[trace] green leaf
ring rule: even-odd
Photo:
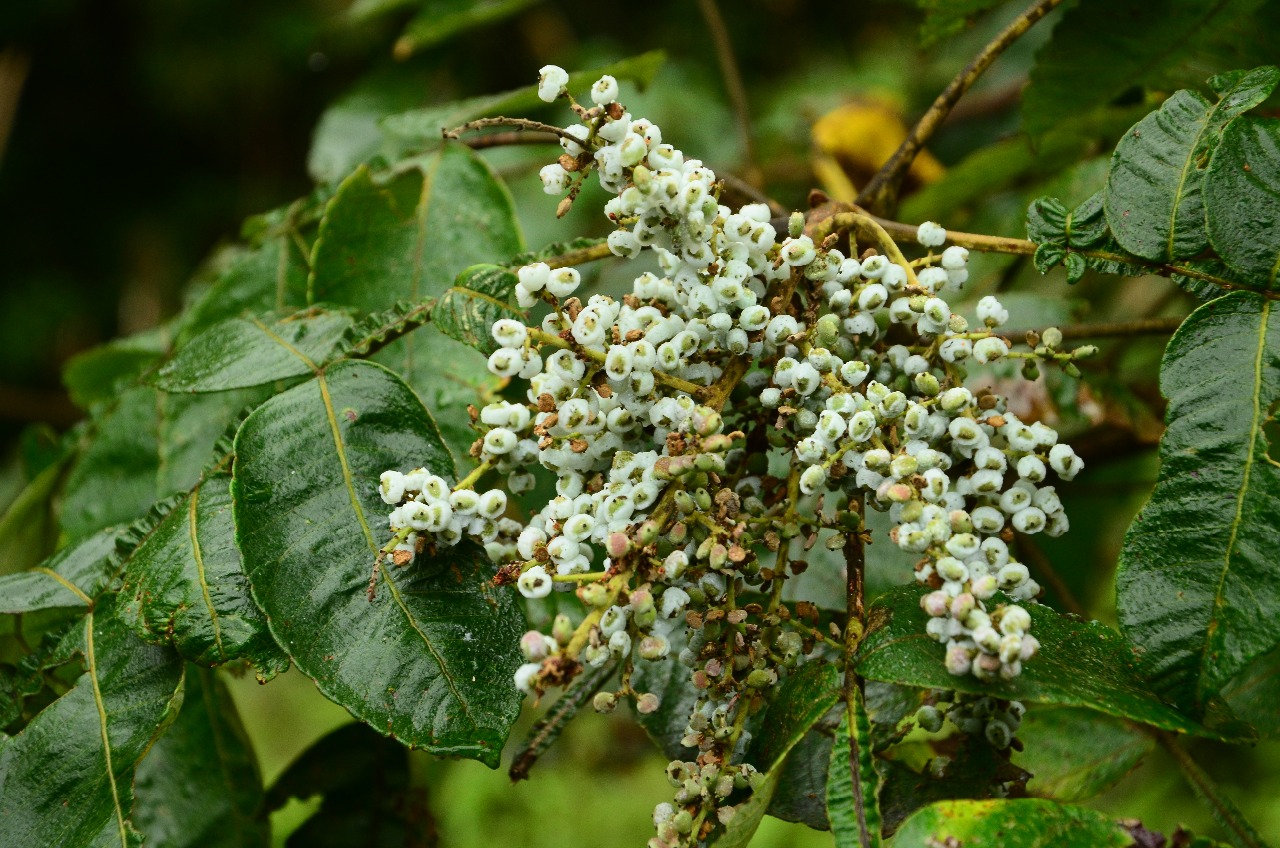
[[[880,845],[881,825],[878,800],[879,779],[874,764],[871,727],[861,692],[855,688],[853,700],[844,712],[831,751],[826,797],[828,817],[837,848],[852,848]],[[854,749],[857,753],[856,765],[853,756]]]
[[[286,844],[290,848],[343,848],[356,845],[372,848],[398,848],[431,844],[435,829],[424,789],[412,785],[407,749],[395,740],[387,738],[360,724],[347,724],[319,740],[288,767],[268,792],[268,808],[278,809],[290,798],[306,799],[321,795],[321,807],[292,834]]]
[[[1222,690],[1222,697],[1235,716],[1254,725],[1262,738],[1273,738],[1280,734],[1280,711],[1275,710],[1275,705],[1280,702],[1280,649],[1276,649],[1254,661]]]
[[[920,29],[921,42],[926,46],[955,35],[963,31],[972,18],[1001,4],[1005,0],[915,0],[916,5],[927,12],[926,18]]]
[[[1161,368],[1161,391],[1169,400],[1161,449],[1161,474],[1150,499],[1125,536],[1117,579],[1117,601],[1120,623],[1126,635],[1145,651],[1143,666],[1156,692],[1199,713],[1248,662],[1280,645],[1280,569],[1277,565],[1275,516],[1280,515],[1280,466],[1269,452],[1264,427],[1280,394],[1280,313],[1272,300],[1240,291],[1201,306],[1187,318],[1168,344]]]
[[[818,830],[830,830],[826,807],[827,770],[832,750],[834,728],[824,727],[828,719],[824,718],[801,739],[786,757],[781,765],[778,785],[765,814],[785,821],[801,823]]]
[[[1106,218],[1117,241],[1128,253],[1153,261],[1168,262],[1195,256],[1208,248],[1203,192],[1204,173],[1225,125],[1265,99],[1280,80],[1280,69],[1265,66],[1235,79],[1214,104],[1192,90],[1180,90],[1130,129],[1116,146],[1105,191]]]
[[[1135,841],[1126,829],[1101,812],[1038,799],[961,801],[942,801],[918,812],[904,823],[895,840],[895,845],[908,846],[943,845],[998,845],[1002,848],[1130,848]]]
[[[0,614],[26,613],[45,609],[87,607],[106,587],[115,574],[117,547],[123,534],[118,530],[104,530],[62,549],[32,569],[0,577]]]
[[[1215,152],[1205,179],[1205,201],[1209,238],[1218,254],[1234,269],[1254,281],[1257,288],[1275,290],[1280,272],[1280,119],[1243,117],[1228,125]]]
[[[742,848],[749,843],[770,804],[784,770],[780,766],[784,758],[817,721],[838,702],[839,694],[838,674],[834,665],[815,659],[790,674],[780,686],[757,733],[751,738],[745,760],[767,774],[764,781],[753,792],[750,798],[738,807],[719,838],[710,843],[719,848]]]
[[[425,145],[440,145],[442,131],[452,129],[468,121],[487,116],[508,115],[543,108],[547,105],[538,98],[536,83],[498,94],[482,96],[460,101],[435,105],[386,117],[381,123],[383,130],[408,149],[420,149]],[[631,81],[643,89],[649,85],[666,59],[665,51],[655,50],[593,69],[571,73],[567,86],[570,91],[583,91],[602,75],[609,74],[621,81]]]
[[[251,598],[235,540],[229,473],[215,470],[169,508],[150,534],[126,557],[124,583],[121,589],[121,617],[141,638],[160,643],[172,643],[183,657],[202,666],[216,665],[245,658],[254,664],[262,681],[289,667],[287,660],[268,632],[266,619]]]
[[[313,256],[311,297],[372,312],[388,309],[401,300],[415,302],[444,294],[460,271],[477,263],[507,260],[522,248],[510,196],[483,161],[463,145],[450,145],[394,174],[377,178],[363,167],[342,182],[326,210]],[[496,384],[483,356],[428,327],[423,333],[408,336],[381,350],[376,359],[400,372],[434,412],[455,458],[464,458],[475,437],[466,408],[468,404],[485,405],[487,394]]]
[[[150,845],[181,848],[252,848],[270,845],[270,833],[263,807],[263,787],[258,765],[230,694],[216,672],[188,664],[185,674],[185,696],[176,720],[146,754],[136,770],[134,823]]]
[[[1167,65],[1194,52],[1198,36],[1212,19],[1249,14],[1260,0],[1084,0],[1066,12],[1054,28],[1051,40],[1039,51],[1022,99],[1023,127],[1035,138],[1108,102]]]
[[[256,245],[228,247],[215,254],[205,272],[210,282],[196,289],[197,294],[182,315],[179,336],[180,343],[223,321],[246,314],[283,313],[306,305],[307,258],[305,240],[300,233],[298,220],[309,203],[319,203],[319,198],[310,198],[295,204],[280,215],[283,221],[276,226],[268,226]]]
[[[1136,767],[1154,747],[1154,737],[1126,722],[1085,708],[1054,705],[1036,705],[1027,712],[1017,733],[1025,748],[1014,756],[1015,762],[1033,775],[1027,786],[1028,793],[1034,796],[1066,802],[1081,801],[1091,798],[1110,788]]]
[[[1033,201],[1028,210],[1027,217],[1028,238],[1040,244],[1051,243],[1070,249],[1083,250],[1097,246],[1108,234],[1108,225],[1104,212],[1102,193],[1098,192],[1089,197],[1073,210],[1068,211],[1058,198],[1043,197]]]
[[[96,422],[96,429],[68,477],[61,518],[64,531],[74,540],[107,526],[131,521],[142,515],[160,498],[192,489],[211,457],[216,443],[242,414],[245,407],[264,400],[270,390],[248,389],[201,395],[170,395],[148,386],[137,386],[122,393],[115,408]]]
[[[19,493],[0,518],[0,572],[16,572],[36,564],[55,548],[58,532],[55,497],[71,459],[68,454],[42,470]]]
[[[478,549],[465,543],[403,569],[383,569],[372,602],[366,594],[376,553],[388,537],[384,519],[388,509],[376,492],[381,472],[423,466],[445,477],[453,467],[431,417],[412,392],[395,374],[368,362],[342,362],[315,379],[274,397],[251,414],[237,433],[232,491],[238,541],[255,600],[267,615],[275,639],[326,695],[378,730],[436,753],[476,758],[493,767],[519,708],[520,697],[510,680],[521,659],[517,647],[524,623],[509,592],[498,592],[487,584],[491,569]]]
[[[1098,623],[1086,623],[1067,617],[1036,603],[1025,605],[1033,620],[1032,631],[1042,643],[1039,655],[1024,664],[1022,674],[1014,680],[985,683],[969,675],[952,676],[943,665],[944,646],[925,634],[926,615],[920,608],[921,587],[901,587],[878,598],[871,608],[869,630],[859,653],[858,671],[867,678],[926,688],[947,689],[1008,699],[1091,707],[1105,713],[1180,732],[1206,733],[1200,724],[1157,699],[1142,677],[1131,647],[1120,635]]]
[[[114,399],[120,388],[134,384],[168,352],[172,339],[172,328],[163,326],[112,341],[76,355],[67,364],[63,372],[62,379],[73,401],[83,409]]]
[[[0,737],[0,843],[9,848],[60,846],[115,846],[135,848],[143,843],[130,821],[135,765],[176,714],[182,698],[183,665],[170,649],[151,646],[137,639],[114,615],[112,596],[107,594],[84,618],[76,641],[87,667],[72,689],[41,712],[15,737]]]
[[[349,314],[311,309],[269,324],[258,318],[236,318],[216,324],[191,340],[160,368],[152,383],[166,392],[214,392],[265,385],[283,379],[312,374],[337,348],[355,322]]]
[[[417,52],[438,44],[462,32],[501,20],[537,3],[540,0],[431,0],[409,24],[395,46],[395,54],[398,59],[405,59]]]
[[[480,265],[468,269],[459,275],[454,285],[441,296],[433,316],[436,326],[449,337],[485,354],[491,354],[498,346],[490,333],[494,322],[502,318],[524,319],[524,312],[508,304],[508,299],[519,279],[513,269],[491,265]]]

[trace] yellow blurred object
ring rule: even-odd
[[[855,201],[859,186],[865,185],[879,168],[894,152],[906,137],[908,130],[897,110],[885,102],[868,98],[842,106],[822,116],[812,127],[811,136],[814,146],[812,166],[815,177],[826,193],[835,200],[850,202]],[[922,150],[911,166],[904,189],[935,182],[943,176],[945,170],[941,163],[927,151]]]

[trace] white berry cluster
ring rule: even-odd
[[[412,560],[429,539],[439,545],[451,546],[468,537],[493,545],[519,531],[520,524],[503,516],[508,505],[506,492],[496,489],[479,494],[468,489],[452,489],[445,480],[422,467],[406,473],[390,470],[380,476],[379,494],[384,503],[394,506],[388,518],[389,527],[396,535],[392,552],[402,555],[401,564]]]
[[[574,590],[588,612],[580,623],[559,614],[548,633],[527,632],[514,684],[532,694],[569,681],[582,666],[621,665],[622,687],[595,695],[595,708],[607,712],[625,695],[645,714],[658,709],[658,696],[632,688],[633,663],[679,657],[699,694],[682,741],[698,756],[669,766],[677,806],[659,805],[652,848],[689,844],[709,814],[726,823],[756,777],[753,768],[731,762],[745,740],[745,711],[763,708],[766,691],[825,639],[813,604],[782,602],[781,584],[807,566],[786,556],[797,536],[861,530],[855,498],[891,514],[893,543],[920,556],[915,577],[932,589],[923,599],[930,635],[947,645],[947,669],[985,679],[1014,677],[1037,650],[1027,611],[994,595],[1031,602],[1041,589],[1008,549],[1014,533],[1059,535],[1069,526],[1048,474],[1070,481],[1082,463],[1049,426],[1019,420],[999,395],[965,388],[966,366],[1012,360],[1069,362],[1077,353],[1058,353],[1061,333],[1020,352],[997,333],[1009,315],[993,297],[980,300],[974,331],[942,296],[966,283],[968,253],[954,244],[936,223],[921,224],[916,238],[929,254],[910,263],[883,232],[808,230],[801,214],[775,223],[766,204],[724,205],[715,173],[663,140],[659,127],[620,106],[616,81],[606,75],[591,87],[591,108],[570,101],[581,122],[565,127],[560,160],[540,171],[546,190],[571,202],[592,171],[608,192],[609,250],[621,258],[651,257],[657,270],[640,273],[625,296],[580,295],[580,272],[553,259],[518,268],[514,296],[521,309],[545,309],[541,319],[495,321],[489,371],[527,386],[524,402],[496,401],[477,411],[476,473],[499,472],[512,495],[533,491],[539,476],[553,475],[556,493],[521,524],[503,517],[507,502],[498,490],[479,495],[418,472],[382,476],[399,554],[477,537],[526,599]],[[538,92],[547,102],[566,96],[567,73],[543,67]]]

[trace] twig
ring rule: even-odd
[[[995,60],[1002,53],[1033,25],[1060,4],[1063,0],[1037,0],[1006,27],[953,79],[914,126],[904,141],[858,196],[857,204],[876,212],[888,212],[895,207],[900,186],[916,156],[960,99]]]
[[[756,163],[755,148],[752,136],[750,115],[745,86],[734,54],[730,37],[715,0],[698,0],[698,7],[706,24],[716,52],[717,58],[744,148],[744,168],[747,182],[759,186],[760,176]]]
[[[473,149],[483,149],[493,147],[523,145],[546,145],[559,143],[557,137],[547,132],[516,130],[469,137],[462,142]]]
[[[562,128],[541,122],[526,119],[498,116],[489,118],[483,118],[471,121],[449,130],[442,130],[442,137],[449,139],[459,139],[463,133],[488,127],[501,127],[512,128],[519,132],[524,131],[533,131],[549,133],[577,145],[582,145],[583,140],[572,135]]]

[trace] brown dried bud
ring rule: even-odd
[[[556,405],[555,398],[549,393],[544,392],[538,396],[537,405],[539,412],[550,413],[556,410]]]
[[[568,213],[572,206],[573,200],[573,196],[567,196],[560,201],[557,207],[556,214],[556,218],[562,218]]]
[[[589,446],[587,440],[580,438],[575,438],[570,441],[570,448],[573,453],[582,453],[586,452]]]

